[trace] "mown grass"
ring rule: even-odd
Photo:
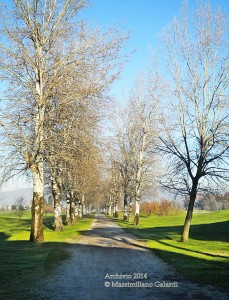
[[[44,231],[45,243],[32,243],[27,240],[29,240],[31,220],[31,216],[30,212],[24,213],[21,219],[17,218],[13,212],[8,212],[0,215],[0,299],[27,299],[27,294],[37,280],[51,273],[54,267],[64,260],[70,257],[70,253],[68,250],[71,246],[71,242],[79,237],[80,234],[88,229],[94,218],[87,218],[80,220],[71,226],[64,226],[64,232],[55,232],[53,229],[53,217],[50,215],[44,217]]]
[[[118,224],[126,230],[140,238],[146,240],[149,247],[154,250],[157,254],[170,264],[171,264],[182,274],[195,281],[216,285],[224,289],[228,288],[229,268],[229,216],[229,210],[210,213],[196,213],[193,218],[191,227],[189,243],[181,243],[180,238],[186,213],[182,212],[175,216],[160,217],[155,215],[148,217],[141,216],[140,221],[140,226],[137,227],[129,223],[118,220]]]

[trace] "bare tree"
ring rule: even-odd
[[[14,204],[16,208],[16,215],[19,217],[17,218],[21,218],[23,214],[25,203],[25,201],[23,197],[19,197],[15,200],[15,204]]]
[[[128,220],[128,205],[129,207],[129,218],[132,208],[132,200],[135,199],[135,224],[138,225],[139,221],[140,205],[142,194],[145,194],[150,188],[155,187],[155,177],[152,175],[156,173],[155,155],[153,155],[152,150],[154,143],[155,132],[157,121],[156,109],[157,95],[159,88],[158,79],[157,75],[153,78],[147,77],[142,75],[142,77],[134,87],[130,95],[127,105],[121,114],[118,124],[116,124],[116,132],[112,143],[114,146],[113,152],[115,156],[116,168],[120,174],[119,180],[124,200],[124,220]]]
[[[132,131],[134,132],[133,147],[132,155],[133,155],[135,175],[135,215],[134,224],[139,225],[140,205],[142,194],[142,190],[146,189],[147,179],[150,173],[152,174],[154,159],[152,152],[149,151],[152,150],[155,132],[156,116],[155,104],[156,106],[156,98],[155,87],[157,90],[157,87],[152,85],[148,86],[149,82],[142,81],[138,86],[137,84],[136,90],[132,93],[131,98],[129,110],[130,112],[129,118],[129,122],[128,126],[133,126]],[[154,181],[153,177],[151,175],[150,177],[151,182],[153,186]]]
[[[7,86],[6,103],[2,105],[1,114],[1,125],[5,132],[8,144],[16,155],[24,159],[24,166],[32,172],[33,182],[32,223],[30,241],[44,241],[42,219],[44,203],[44,154],[46,147],[45,125],[47,113],[52,105],[52,100],[56,95],[56,90],[60,91],[60,87],[64,87],[62,102],[69,102],[76,98],[84,99],[85,95],[97,95],[118,76],[121,65],[119,51],[126,36],[120,35],[114,28],[104,33],[100,33],[98,29],[88,32],[82,24],[77,23],[75,18],[81,8],[85,6],[85,0],[50,1],[42,0],[19,1],[15,0],[11,8],[1,6],[2,23],[0,30],[2,41],[0,45],[1,60],[0,65],[2,79]],[[86,76],[80,76],[76,85],[76,71]],[[97,70],[96,74],[90,70]],[[94,84],[103,82],[103,84]]]
[[[159,148],[167,157],[167,176],[162,180],[163,186],[189,196],[189,203],[181,239],[182,243],[188,241],[190,227],[194,205],[198,191],[215,191],[219,188],[223,188],[223,182],[228,181],[228,101],[229,65],[228,44],[226,38],[228,34],[228,21],[219,8],[213,12],[209,4],[202,4],[190,17],[187,10],[187,6],[184,6],[182,15],[180,19],[175,18],[170,27],[166,29],[163,35],[167,53],[166,68],[169,74],[170,93],[166,94],[172,100],[167,104],[168,112],[164,114],[162,132],[160,139],[162,144]]]
[[[65,147],[59,153],[61,157],[62,170],[63,181],[65,188],[68,192],[67,205],[67,223],[72,224],[77,218],[82,218],[85,212],[85,207],[90,204],[88,195],[97,189],[100,178],[100,170],[101,156],[99,148],[97,144],[100,138],[98,131],[98,116],[95,112],[95,104],[94,102],[93,112],[89,106],[83,109],[71,107],[72,113],[69,112],[68,116],[72,116],[69,126],[63,140],[65,141]]]

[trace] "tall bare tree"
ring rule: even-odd
[[[142,194],[149,190],[149,186],[155,187],[155,178],[153,175],[156,169],[155,158],[151,151],[154,144],[157,120],[156,103],[158,101],[159,79],[155,74],[154,78],[147,77],[142,74],[141,79],[136,84],[130,94],[128,103],[121,114],[120,119],[116,125],[116,132],[112,144],[114,145],[113,154],[115,156],[116,168],[120,174],[119,183],[122,190],[122,194],[124,199],[124,220],[128,220],[128,207],[132,209],[132,200],[135,199],[135,209],[135,223],[137,226],[139,222],[140,206],[141,198]]]
[[[156,107],[158,86],[157,85],[158,78],[156,78],[151,82],[145,78],[145,80],[143,80],[136,85],[130,97],[128,123],[127,125],[133,133],[133,140],[131,144],[133,148],[132,151],[132,160],[135,173],[134,177],[135,183],[135,215],[134,224],[137,225],[139,224],[140,207],[142,192],[145,188],[146,191],[147,182],[151,181],[151,186],[156,185],[152,174],[155,174],[156,167],[155,158],[151,152],[154,144],[156,124],[157,122]]]
[[[108,85],[116,78],[120,70],[120,47],[126,38],[118,33],[114,28],[102,34],[97,28],[88,32],[82,24],[77,23],[76,17],[80,9],[85,6],[85,0],[67,0],[63,1],[29,0],[12,1],[12,7],[1,6],[1,13],[2,17],[0,31],[2,37],[0,47],[1,62],[0,63],[1,77],[6,85],[6,103],[1,106],[1,125],[5,132],[8,143],[24,161],[26,166],[32,173],[34,190],[32,206],[32,221],[30,241],[44,241],[42,220],[44,201],[44,156],[46,140],[45,129],[45,123],[52,100],[56,95],[56,91],[62,86],[64,89],[62,101],[66,103],[82,96],[81,101],[87,95],[98,95]],[[78,83],[75,76],[77,70],[80,74],[84,73],[86,77],[81,76]],[[97,69],[96,73],[88,71]],[[103,82],[103,84],[94,84]]]
[[[84,100],[84,103],[74,103],[66,108],[65,115],[68,115],[67,122],[64,122],[63,138],[62,140],[65,146],[60,150],[59,155],[61,158],[65,188],[68,190],[67,209],[67,219],[69,224],[73,224],[70,211],[74,211],[73,219],[81,218],[84,214],[83,210],[86,204],[89,204],[89,199],[88,195],[97,189],[99,178],[100,180],[100,166],[101,156],[98,144],[100,140],[98,125],[101,117],[100,114],[103,104],[99,99],[99,103]],[[98,112],[96,108],[100,109]]]
[[[215,190],[223,187],[223,182],[228,181],[228,110],[229,57],[228,50],[228,21],[220,9],[213,11],[209,4],[201,4],[194,13],[190,16],[185,5],[180,19],[175,18],[170,27],[166,29],[163,35],[166,48],[166,68],[169,74],[170,94],[170,103],[166,104],[169,111],[164,115],[163,124],[164,131],[160,138],[162,144],[159,148],[168,157],[167,175],[163,182],[164,186],[183,194],[189,195],[189,203],[183,231],[181,241],[186,243],[188,240],[194,205],[198,191]]]

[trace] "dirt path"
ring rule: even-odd
[[[91,228],[83,237],[70,247],[72,252],[71,258],[61,264],[49,278],[42,280],[36,288],[35,293],[31,295],[31,299],[80,300],[105,300],[109,299],[126,300],[162,299],[166,300],[171,299],[179,299],[202,300],[213,299],[215,300],[226,299],[226,295],[216,291],[207,286],[203,287],[199,285],[191,283],[183,279],[171,268],[156,256],[134,237],[128,234],[117,225],[102,215],[98,215],[93,222]],[[163,286],[167,284],[172,286],[168,287]]]

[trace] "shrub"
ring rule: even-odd
[[[147,202],[143,202],[141,206],[141,212],[145,214],[148,218],[151,214],[156,214],[160,216],[175,215],[179,212],[179,206],[176,204],[170,201],[164,199],[160,201]]]

